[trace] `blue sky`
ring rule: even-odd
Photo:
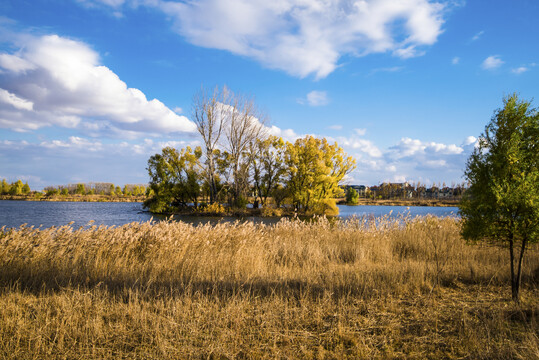
[[[166,144],[178,147],[201,144],[191,119],[191,100],[200,87],[226,86],[238,93],[254,96],[259,107],[270,117],[271,132],[290,141],[310,133],[336,142],[357,159],[357,169],[347,178],[348,183],[374,185],[384,181],[460,184],[467,157],[496,108],[501,107],[503,96],[516,92],[529,101],[539,96],[539,24],[539,1],[463,0],[274,0],[202,0],[198,1],[130,0],[5,0],[0,2],[0,178],[27,180],[32,188],[79,182],[102,181],[118,183],[147,183],[146,161]]]

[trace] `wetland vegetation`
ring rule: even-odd
[[[133,223],[118,227],[95,226],[88,229],[74,229],[69,226],[36,229],[24,227],[0,233],[0,357],[8,359],[41,358],[276,358],[482,358],[487,359],[536,358],[539,353],[538,325],[539,289],[539,255],[537,247],[531,247],[523,263],[521,304],[511,302],[509,267],[506,249],[486,244],[469,246],[460,235],[460,221],[454,218],[394,219],[387,217],[378,222],[342,221],[331,223],[322,217],[312,223],[284,220],[274,225],[241,223],[195,226],[180,222]]]

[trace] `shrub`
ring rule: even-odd
[[[201,207],[201,213],[207,215],[224,215],[226,214],[226,210],[224,206],[218,203],[215,203]]]

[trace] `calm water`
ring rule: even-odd
[[[8,227],[18,227],[23,224],[36,227],[40,226],[47,227],[65,225],[72,221],[75,228],[87,225],[93,219],[96,225],[118,226],[133,222],[146,222],[153,218],[154,221],[160,221],[164,217],[158,217],[144,211],[141,203],[125,203],[105,202],[99,203],[93,202],[50,202],[14,201],[0,200],[0,228],[4,225]],[[408,213],[412,217],[420,215],[453,216],[457,214],[458,208],[454,207],[410,207],[388,206],[353,206],[339,205],[340,217],[347,217],[355,215],[359,217],[368,216],[380,217],[391,213],[390,217]],[[182,217],[181,220],[195,224],[211,222],[215,223],[219,221],[236,221],[237,218],[227,217],[223,218],[215,217]],[[276,223],[279,218],[262,218],[252,217],[244,220],[268,223]]]

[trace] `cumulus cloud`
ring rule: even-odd
[[[498,68],[504,63],[499,56],[500,55],[494,55],[486,58],[483,62],[481,66],[483,69],[488,70],[493,70]]]
[[[395,144],[384,149],[376,147],[377,151],[370,151],[371,146],[376,146],[371,141],[364,139],[358,139],[354,133],[348,138],[340,138],[339,143],[347,153],[353,155],[357,161],[357,168],[351,175],[354,183],[374,184],[385,181],[402,182],[397,179],[413,182],[431,183],[434,181],[458,183],[462,181],[462,176],[466,161],[473,150],[477,140],[473,135],[465,138],[460,146],[404,137]],[[357,140],[364,140],[364,143]]]
[[[274,125],[273,125],[269,127],[268,128],[268,134],[274,136],[281,137],[286,141],[293,142],[297,139],[301,137],[292,129],[282,129]]]
[[[354,152],[359,152],[368,156],[372,158],[378,158],[382,157],[382,151],[370,140],[359,138],[353,136],[349,138],[341,137],[337,139],[339,144],[344,147],[348,148]]]
[[[469,136],[464,140],[463,145],[464,146],[474,145],[477,141],[478,139],[476,137],[472,136]]]
[[[0,54],[0,127],[20,131],[34,130],[42,127],[54,125],[63,127],[93,130],[104,135],[123,131],[133,134],[141,133],[164,134],[179,132],[195,132],[196,126],[184,116],[179,116],[157,99],[148,100],[143,92],[135,88],[130,88],[110,69],[100,64],[98,54],[84,43],[54,35],[38,37],[25,36],[20,49],[13,54]]]
[[[160,0],[131,0],[130,3],[159,9],[174,21],[174,29],[191,43],[198,46],[224,50],[254,59],[267,67],[282,70],[294,76],[303,77],[313,74],[317,78],[324,78],[338,67],[339,60],[343,55],[362,56],[374,53],[390,53],[402,59],[423,55],[425,46],[433,45],[442,32],[443,18],[445,5],[441,1],[429,0],[408,0],[404,1],[384,0],[332,0],[328,1],[282,0],[275,1],[257,0],[204,0],[183,2]],[[93,2],[108,3],[117,10],[122,0],[95,0]]]
[[[400,158],[414,156],[420,154],[434,153],[448,155],[461,154],[464,150],[464,149],[454,144],[445,144],[433,142],[424,142],[420,140],[404,137],[398,143],[390,148],[393,157]]]

